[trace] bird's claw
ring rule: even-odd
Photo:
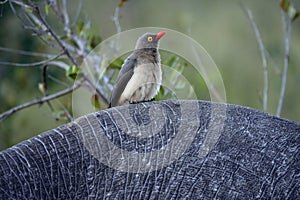
[[[131,104],[136,104],[140,103],[149,102],[155,101],[155,98],[153,98],[149,100],[138,101],[128,102]]]

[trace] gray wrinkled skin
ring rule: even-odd
[[[89,114],[77,119],[73,122],[41,134],[0,152],[0,199],[143,199],[245,199],[269,199],[282,200],[299,199],[300,193],[300,124],[295,122],[273,116],[263,112],[241,106],[200,101],[160,101],[126,105]],[[161,150],[172,142],[180,127],[188,133],[193,130],[192,142],[178,158],[164,167],[146,172],[129,172],[133,168],[139,168],[142,161],[136,162],[127,159],[121,160],[110,159],[121,155],[115,155],[109,143],[113,144],[116,148],[136,155],[140,154],[155,155],[154,152]],[[224,126],[216,142],[203,157],[201,151],[206,139],[215,134],[213,128],[218,125]],[[137,137],[120,128],[128,126],[138,131],[146,126],[153,126],[151,137]],[[164,113],[161,117],[151,121],[150,110],[156,106],[160,106],[159,112]],[[196,112],[196,118],[188,121],[182,114],[183,105],[190,112]],[[106,160],[123,166],[128,172],[115,169],[105,164]],[[169,155],[165,154],[161,157],[151,157],[159,162],[169,159]],[[156,120],[164,122],[164,126],[157,129]],[[171,145],[171,150],[176,152],[178,144]],[[188,134],[181,137],[181,142],[185,141]],[[96,150],[97,155],[92,155],[91,148]],[[126,111],[130,117],[124,118]],[[213,121],[214,127],[208,128]],[[198,105],[196,110],[194,104]]]

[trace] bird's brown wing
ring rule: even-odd
[[[111,95],[109,107],[113,107],[117,105],[121,95],[132,76],[134,71],[135,65],[136,67],[137,62],[136,58],[134,54],[133,54],[127,58],[122,66],[122,67],[119,73],[118,77]]]

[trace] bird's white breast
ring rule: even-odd
[[[162,74],[161,69],[159,64],[149,63],[148,64],[138,65],[134,70],[133,76],[131,78],[125,88],[120,98],[119,103],[123,103],[127,101],[130,102],[134,102],[145,101],[153,99],[156,94],[158,93],[161,83],[162,78]]]

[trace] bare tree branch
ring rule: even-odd
[[[271,56],[269,52],[265,49],[265,53],[268,59],[270,66],[272,66],[276,74],[276,75],[281,76],[281,72],[278,66],[275,62],[273,58]]]
[[[73,121],[74,119],[70,112],[68,110],[64,105],[65,104],[60,103],[62,102],[58,100],[58,102],[61,108],[63,109],[65,117],[70,121]]]
[[[82,9],[82,6],[83,0],[78,0],[78,4],[76,13],[73,21],[72,26],[76,26],[75,25],[79,17],[81,9]]]
[[[58,84],[62,85],[63,86],[68,87],[70,86],[66,83],[62,81],[57,78],[56,78],[53,76],[49,74],[47,77],[51,80],[57,83]]]
[[[0,122],[1,122],[8,117],[16,112],[31,106],[39,104],[42,104],[51,100],[56,99],[67,94],[72,92],[82,86],[82,84],[84,80],[82,79],[80,79],[80,80],[74,83],[74,85],[66,89],[42,98],[33,100],[29,102],[22,104],[11,109],[1,114],[0,115]]]
[[[28,2],[31,2],[32,6],[37,14],[38,19],[39,19],[46,28],[49,33],[54,39],[61,48],[65,53],[66,55],[74,65],[79,66],[78,62],[74,58],[66,47],[58,37],[58,36],[46,21],[42,15],[40,11],[39,7],[35,6],[31,1]]]
[[[93,89],[99,96],[106,105],[110,104],[109,103],[108,100],[105,96],[97,87],[96,85],[95,87],[95,83],[94,85],[91,80],[88,78],[86,74],[83,74],[84,79],[86,80]]]
[[[81,41],[80,38],[75,35],[71,33],[71,31],[69,23],[69,19],[66,7],[66,2],[63,2],[63,10],[58,12],[60,17],[62,18],[63,22],[68,27],[67,33],[69,30],[72,37],[75,42],[76,42],[80,49],[77,51],[71,46],[67,44],[59,38],[55,31],[52,28],[47,22],[41,12],[39,7],[34,4],[31,0],[28,0],[28,5],[26,4],[20,4],[25,8],[30,8],[33,12],[28,15],[33,21],[35,23],[41,27],[42,27],[43,32],[47,33],[48,36],[49,34],[58,45],[71,62],[74,65],[79,66],[79,64],[75,58],[73,56],[70,51],[71,48],[73,50],[71,51],[76,51],[79,55],[84,56],[85,46],[86,46],[86,42]],[[84,79],[90,84],[91,88],[95,88],[94,89],[104,102],[108,105],[108,101],[105,97],[105,96],[90,79],[86,74],[83,74]],[[12,0],[13,3],[19,3],[19,1],[16,1]],[[58,6],[57,10],[58,10],[60,6]]]
[[[16,50],[3,47],[0,46],[0,51],[12,53],[22,55],[32,56],[39,57],[51,58],[56,56],[57,55],[43,53],[35,52],[26,51],[20,50]]]
[[[3,0],[5,1],[0,1],[0,4],[4,4],[7,3],[8,0]]]
[[[66,40],[59,36],[53,28],[46,20],[45,16],[42,14],[41,9],[36,3],[35,1],[29,0],[25,1],[15,0],[8,0],[9,3],[14,14],[22,21],[24,28],[29,29],[33,32],[48,45],[56,49],[58,48],[62,53],[57,56],[50,57],[46,60],[41,61],[39,62],[22,64],[24,63],[18,63],[0,62],[2,64],[26,67],[32,66],[45,65],[54,65],[62,68],[68,71],[70,65],[65,62],[56,60],[60,57],[64,55],[72,64],[79,67],[81,61],[77,58],[84,58],[87,53],[87,46],[88,38],[86,35],[82,36],[77,36],[79,35],[73,33],[69,15],[67,7],[67,0],[60,1],[52,0],[47,0],[47,3],[56,14],[58,20],[64,24],[64,31],[66,32],[67,36],[74,44]],[[99,89],[89,76],[82,71],[82,77],[84,81],[82,86],[88,85],[88,88],[92,88],[93,91],[101,98],[104,103],[108,105],[108,100],[106,97]],[[11,111],[13,113],[19,110],[30,106],[31,104],[29,101],[29,104],[21,105],[15,109]],[[23,51],[19,51],[19,53],[36,56],[44,56],[44,55],[36,53],[31,54],[27,52]],[[19,12],[15,9],[15,5],[20,6],[24,12]],[[45,94],[43,100],[54,96]],[[118,10],[115,11],[116,20],[118,20]],[[76,21],[79,15],[79,10],[78,9],[76,15]],[[79,0],[80,8],[83,1]],[[45,81],[46,75],[44,74],[43,78]],[[87,23],[88,28],[90,23]],[[7,50],[2,48],[1,50]],[[13,51],[9,51],[13,53]]]
[[[64,23],[64,27],[65,31],[67,34],[67,35],[71,35],[72,30],[71,32],[70,21],[69,16],[67,8],[67,2],[68,1],[64,0],[62,2],[63,7],[62,5],[62,10]]]
[[[118,5],[115,9],[114,16],[113,15],[113,20],[115,24],[117,31],[117,33],[120,33],[122,31],[121,26],[119,20],[119,11],[120,7]]]
[[[4,65],[8,65],[20,67],[32,67],[36,66],[45,65],[49,63],[51,61],[55,60],[64,54],[64,53],[65,52],[61,53],[50,58],[42,61],[30,63],[20,63],[8,62],[0,61],[0,66],[1,64]]]
[[[252,26],[252,28],[255,34],[259,47],[261,55],[263,68],[264,77],[264,81],[263,98],[263,111],[267,111],[268,97],[268,70],[267,65],[266,52],[261,36],[257,26],[253,18],[252,12],[248,9],[246,11],[249,20]]]
[[[61,68],[65,70],[67,70],[69,67],[69,65],[64,62],[60,61],[52,61],[47,64],[49,65],[53,65]]]
[[[9,0],[10,3],[13,3],[18,5],[26,9],[27,8],[31,8],[31,6],[21,1],[17,0]]]
[[[45,26],[49,32],[50,34],[58,44],[63,50],[68,58],[69,58],[74,65],[79,66],[79,64],[74,58],[68,50],[60,39],[59,39],[54,31],[46,21],[43,16],[42,16],[40,11],[38,7],[37,7],[33,5],[34,7],[39,19],[40,19]],[[108,105],[108,101],[104,95],[95,85],[89,78],[86,74],[83,74],[84,79],[89,83],[92,88],[94,88],[98,95],[100,96],[104,103]],[[29,2],[31,2],[30,0]]]
[[[292,27],[292,23],[290,19],[287,15],[283,10],[281,10],[283,27],[285,43],[285,47],[284,64],[284,68],[282,76],[282,82],[281,87],[279,100],[277,110],[276,116],[280,117],[282,109],[284,98],[286,86],[288,69],[289,64],[290,46],[290,42]]]
[[[47,88],[48,90],[47,83],[47,69],[48,65],[45,65],[42,70],[42,82],[45,96],[47,96]]]

